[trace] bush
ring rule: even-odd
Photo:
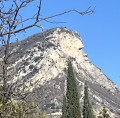
[[[41,58],[39,57],[37,57],[33,60],[36,62]]]
[[[30,65],[29,68],[31,71],[33,69],[33,65]]]
[[[29,65],[29,62],[26,61],[22,64],[25,66]]]
[[[38,73],[39,71],[39,69],[35,68],[33,69],[33,73]]]

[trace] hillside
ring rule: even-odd
[[[43,110],[47,110],[47,113],[53,116],[53,117],[61,115],[62,99],[64,92],[65,94],[66,88],[67,65],[67,60],[72,60],[75,75],[77,80],[80,96],[80,102],[83,102],[84,82],[87,81],[89,89],[90,97],[92,104],[96,114],[100,113],[104,104],[108,108],[111,118],[120,118],[120,91],[116,85],[97,67],[91,63],[87,55],[83,49],[84,45],[83,44],[80,36],[77,32],[69,30],[63,27],[51,29],[47,31],[33,35],[22,41],[11,44],[10,50],[13,52],[9,60],[10,61],[9,74],[13,73],[13,79],[9,81],[12,83],[19,79],[19,83],[16,84],[20,89],[23,81],[31,93],[27,96],[26,100],[33,100]],[[0,48],[1,56],[3,55],[3,46]]]

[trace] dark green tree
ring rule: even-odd
[[[66,96],[63,96],[63,100],[62,113],[62,118],[67,118],[66,105]]]
[[[68,68],[67,83],[67,89],[66,93],[67,107],[66,111],[67,109],[67,118],[81,118],[81,113],[79,101],[79,96],[77,88],[76,81],[73,71],[72,63],[69,61],[68,64]]]
[[[87,83],[85,83],[84,92],[84,99],[83,112],[83,118],[95,118],[94,111],[93,113],[92,105],[90,103],[88,93],[88,88]]]

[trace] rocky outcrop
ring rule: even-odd
[[[120,116],[118,112],[119,112],[120,106],[120,91],[116,85],[98,68],[93,64],[90,62],[87,55],[83,50],[84,45],[83,44],[80,36],[77,32],[69,30],[63,27],[61,28],[56,28],[31,36],[26,39],[22,41],[17,43],[11,44],[13,48],[11,48],[12,52],[19,52],[13,54],[10,59],[11,64],[9,68],[13,71],[13,67],[16,74],[14,78],[13,82],[19,78],[22,81],[24,81],[27,87],[32,92],[26,99],[33,100],[38,104],[41,109],[46,110],[51,115],[56,116],[61,115],[62,99],[62,97],[65,92],[66,85],[67,67],[67,61],[71,59],[73,64],[75,76],[77,81],[80,94],[80,101],[82,104],[83,100],[83,96],[84,82],[87,81],[88,83],[91,102],[94,108],[96,114],[99,114],[101,110],[104,105],[108,108],[109,108],[109,113],[111,114],[111,118],[119,118]]]

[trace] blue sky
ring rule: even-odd
[[[55,27],[65,26],[69,29],[75,30],[81,35],[84,46],[85,44],[84,51],[87,53],[90,60],[92,62],[97,66],[115,83],[120,87],[120,52],[119,54],[120,48],[120,0],[70,0],[43,0],[42,5],[42,9],[41,13],[42,17],[46,16],[50,16],[59,13],[72,9],[76,9],[80,11],[86,10],[90,5],[93,9],[96,5],[96,9],[95,11],[92,15],[88,15],[82,16],[76,13],[71,13],[60,16],[53,19],[50,19],[51,21],[62,22],[62,21],[67,23],[59,24],[52,24],[44,22],[39,23],[46,29],[49,29]],[[34,14],[36,5],[37,2],[29,6],[32,7],[20,12],[25,16],[23,17],[27,17],[31,14]],[[17,36],[21,38],[19,39],[23,39],[31,35],[36,33],[41,32],[41,30],[37,28],[38,29],[34,28],[32,30],[28,30],[26,34],[22,36],[19,35]]]

